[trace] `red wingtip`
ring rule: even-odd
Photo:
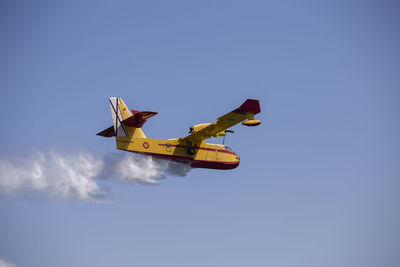
[[[252,99],[248,99],[237,109],[239,110],[251,113],[256,114],[260,113],[260,109],[259,100]]]

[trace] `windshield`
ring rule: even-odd
[[[232,147],[226,146],[224,147],[226,150],[233,151],[231,148]]]

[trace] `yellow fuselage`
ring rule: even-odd
[[[179,139],[162,139],[142,138],[130,137],[117,137],[116,143],[118,149],[152,156],[172,160],[178,162],[184,162],[189,163],[192,167],[199,168],[224,169],[231,169],[235,168],[239,165],[240,159],[228,146],[217,144],[210,144],[203,141],[199,144],[194,144],[195,150],[194,156],[188,153],[187,144],[179,143]]]

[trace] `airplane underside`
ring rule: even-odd
[[[175,162],[183,163],[188,164],[193,168],[205,168],[209,169],[228,170],[236,168],[239,165],[240,161],[223,162],[223,161],[200,160],[193,159],[188,157],[161,154],[148,152],[138,151],[134,151],[122,149],[123,150],[143,155],[151,156],[157,158],[174,161]]]

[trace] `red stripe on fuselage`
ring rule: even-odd
[[[199,147],[195,149],[210,151],[218,152],[223,153],[231,154],[237,156],[237,154],[235,152],[227,150],[221,149],[206,148],[202,147]],[[171,145],[170,143],[170,147],[176,147],[187,148],[187,146],[183,145]],[[133,143],[135,142],[129,141],[123,141],[119,140],[118,142],[129,143]],[[166,144],[157,144],[160,146],[166,146]]]
[[[201,147],[197,147],[199,148],[195,148],[201,150],[213,151],[235,155],[237,156],[237,154],[235,152],[227,150],[219,149],[207,148]],[[180,147],[185,148],[188,146],[182,145],[169,145],[172,147]],[[161,146],[166,146],[166,144],[158,144]]]

